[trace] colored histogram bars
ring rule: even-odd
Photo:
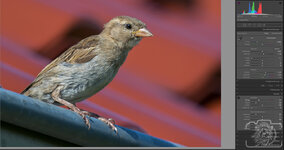
[[[249,11],[247,12],[245,12],[245,10],[240,14],[243,15],[264,15],[262,12],[262,4],[263,3],[259,2],[258,9],[256,12],[255,6],[255,2],[252,2],[252,7],[250,2],[249,1]]]

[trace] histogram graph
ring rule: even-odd
[[[281,13],[278,11],[283,9],[283,1],[262,1],[242,0],[238,0],[240,1],[236,1],[237,16],[236,16],[238,21],[242,21],[246,22],[255,21],[261,22],[265,20],[266,21],[277,22],[282,20],[283,12]]]
[[[268,14],[263,14],[262,11],[262,4],[260,1],[259,3],[257,12],[255,6],[255,2],[252,2],[252,7],[250,1],[249,3],[249,9],[247,13],[244,9],[243,12],[242,11],[241,15],[266,15]]]

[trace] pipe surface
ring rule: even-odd
[[[23,95],[7,90],[0,88],[1,121],[13,124],[19,126],[66,141],[82,146],[102,146],[113,147],[118,146],[127,147],[131,146],[154,147],[184,147],[178,144],[160,139],[149,135],[116,125],[118,130],[116,134],[113,130],[112,130],[104,123],[92,117],[88,117],[92,126],[89,130],[83,119],[79,115],[74,112],[60,107],[27,97]]]

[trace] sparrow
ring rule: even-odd
[[[49,103],[57,105],[64,105],[81,116],[84,120],[86,125],[90,128],[90,123],[88,118],[85,116],[90,114],[85,111],[80,110],[75,104],[95,94],[101,90],[111,82],[124,62],[130,50],[141,41],[142,37],[149,37],[153,35],[147,28],[145,23],[135,18],[127,16],[119,16],[112,19],[104,25],[104,29],[100,34],[87,37],[71,47],[50,63],[38,74],[36,78],[21,94]],[[117,131],[113,120],[100,117],[98,119],[110,126],[113,130]]]

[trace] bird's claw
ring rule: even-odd
[[[117,132],[117,128],[115,126],[115,121],[111,118],[107,119],[102,117],[99,117],[98,119],[105,123],[114,131],[115,131],[116,134]]]
[[[89,120],[83,112],[82,115],[80,114],[84,120],[86,125],[88,126],[88,129],[90,129],[90,124]]]
[[[77,107],[73,110],[77,113],[82,117],[85,122],[85,123],[88,127],[89,130],[90,128],[90,124],[89,119],[85,116],[90,115],[90,113],[86,111],[82,111],[78,108]]]

